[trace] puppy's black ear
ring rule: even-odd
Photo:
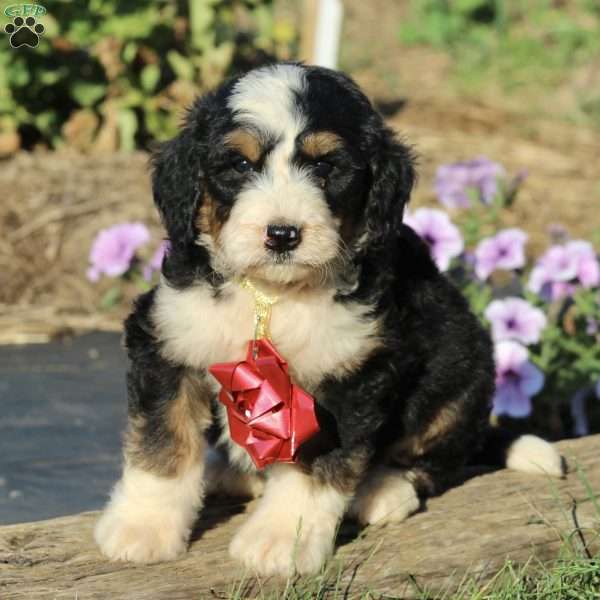
[[[153,174],[152,178],[153,196],[173,248],[185,248],[194,243],[198,234],[195,223],[203,193],[202,186],[201,158],[197,142],[193,139],[192,126],[189,122],[175,138],[162,144],[154,154],[152,160]]]
[[[170,243],[170,249],[166,256],[162,266],[162,273],[173,287],[186,288],[199,278],[207,278],[213,275],[208,250],[197,243],[199,232],[197,226],[197,218],[204,195],[204,180],[203,165],[205,161],[207,142],[206,106],[212,97],[208,95],[197,101],[188,114],[184,127],[175,138],[162,144],[153,155],[152,162],[153,173],[152,180],[154,200],[166,229]]]
[[[414,156],[411,149],[398,141],[391,130],[381,124],[376,135],[370,160],[371,180],[371,186],[368,197],[365,212],[366,227],[369,244],[382,245],[401,228],[404,207],[409,199],[416,177]]]

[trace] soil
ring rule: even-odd
[[[412,205],[437,205],[431,186],[437,165],[483,155],[502,163],[512,175],[524,170],[529,173],[513,208],[502,217],[507,226],[519,225],[530,233],[530,252],[536,253],[548,244],[548,227],[556,222],[564,225],[572,236],[590,238],[600,227],[600,132],[545,115],[532,115],[525,105],[522,110],[512,108],[519,102],[483,93],[478,99],[459,96],[449,82],[451,64],[446,54],[422,48],[404,48],[398,41],[398,24],[405,15],[405,2],[351,0],[345,3],[346,16],[341,64],[389,116],[389,122],[414,147],[419,156],[420,181]],[[141,220],[149,226],[157,244],[163,233],[151,201],[146,153],[85,156],[64,151],[51,153],[41,152],[20,155],[0,163],[0,186],[5,191],[0,202],[0,342],[44,341],[60,333],[94,329],[119,330],[130,301],[139,291],[131,282],[125,285],[124,300],[109,311],[99,309],[100,298],[115,283],[107,280],[92,284],[85,277],[91,240],[100,229],[124,221]]]

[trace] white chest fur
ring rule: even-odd
[[[334,289],[318,289],[283,294],[273,308],[270,327],[272,340],[278,350],[287,360],[292,374],[297,383],[308,389],[314,389],[325,375],[341,376],[356,369],[379,344],[379,323],[376,318],[368,317],[369,307],[361,304],[334,302]],[[250,292],[233,283],[227,285],[216,298],[209,285],[199,285],[183,291],[176,290],[163,283],[158,289],[153,317],[159,336],[164,345],[164,354],[173,361],[195,368],[204,368],[213,363],[240,360],[245,356],[248,340],[253,336],[254,300]]]

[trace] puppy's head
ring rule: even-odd
[[[358,87],[349,78],[328,69],[291,64],[281,64],[255,69],[198,100],[189,112],[180,135],[163,145],[154,157],[153,193],[173,246],[164,272],[176,285],[190,282],[212,270],[224,277],[249,276],[276,284],[319,281],[368,246],[384,244],[401,224],[403,207],[410,195],[414,174],[410,151],[396,140]]]

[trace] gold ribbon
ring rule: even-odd
[[[280,299],[275,296],[270,296],[260,290],[246,277],[240,283],[241,286],[252,293],[254,297],[254,340],[263,339],[263,338],[270,339],[269,327],[272,309],[272,306]]]

